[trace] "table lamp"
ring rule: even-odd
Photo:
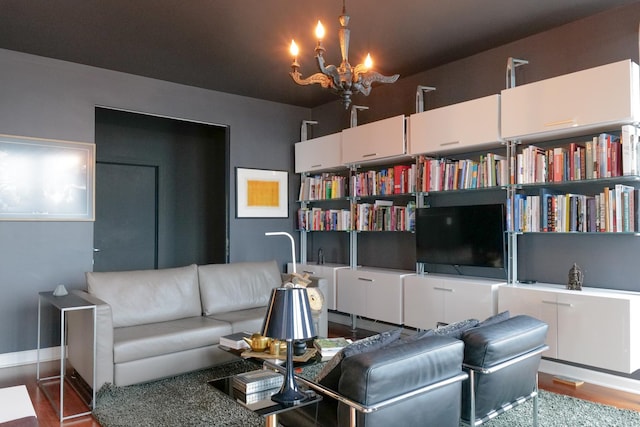
[[[307,395],[303,392],[299,391],[293,374],[293,341],[313,338],[315,334],[313,320],[307,293],[305,288],[281,287],[272,290],[267,313],[264,320],[262,331],[262,335],[277,339],[285,340],[287,344],[285,374],[284,382],[279,392],[271,396],[272,401],[284,404],[297,404],[307,399]]]

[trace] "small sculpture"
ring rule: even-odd
[[[584,276],[583,272],[575,262],[570,270],[569,269],[567,288],[569,290],[582,290],[582,287]]]

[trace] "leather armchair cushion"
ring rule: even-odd
[[[488,368],[533,350],[545,343],[548,325],[542,321],[526,315],[518,315],[498,323],[480,326],[468,330],[461,335],[465,344],[464,351],[464,362],[469,365]]]
[[[315,381],[337,392],[342,372],[342,362],[347,358],[360,354],[368,353],[385,347],[395,342],[399,339],[401,332],[401,327],[393,330],[383,332],[354,342],[337,353],[323,368],[318,374]]]
[[[198,267],[199,282],[203,313],[207,316],[214,314],[267,306],[272,288],[282,285],[281,277],[276,260],[264,262],[241,262],[226,264],[216,264],[202,265]]]
[[[201,315],[201,306],[198,286],[197,265],[169,269],[108,272],[86,272],[88,292],[111,306],[114,327],[123,327],[167,321]]]
[[[396,346],[386,346],[376,351],[364,353],[345,358],[342,362],[342,375],[340,379],[338,392],[348,398],[367,405],[371,405],[433,383],[448,378],[461,372],[463,353],[463,343],[459,340],[450,337],[432,336],[420,340]]]

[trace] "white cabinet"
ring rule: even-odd
[[[498,289],[505,282],[488,279],[434,275],[415,275],[404,278],[404,325],[424,329],[435,328],[438,324],[451,323],[471,318],[482,320],[497,313],[498,301]]]
[[[328,170],[343,167],[341,157],[342,133],[337,133],[300,142],[295,144],[295,173],[312,172],[316,170]]]
[[[549,324],[548,344],[551,348],[544,356],[576,363],[620,372],[631,373],[640,368],[640,294],[630,292],[614,291],[603,289],[585,288],[581,291],[569,291],[560,286],[528,285],[501,287],[499,291],[499,310],[510,310],[512,314],[528,314],[543,320]]]
[[[406,155],[405,117],[401,115],[342,130],[342,162],[346,164],[353,164],[397,157]]]
[[[337,310],[344,312],[396,324],[403,324],[403,278],[413,273],[409,272],[369,268],[359,268],[357,269],[337,269]]]
[[[336,275],[338,269],[346,269],[348,266],[337,264],[297,264],[297,272],[301,274],[309,274],[310,276],[321,277],[328,281],[329,294],[324,296],[326,305],[329,310],[337,310],[336,301]],[[292,273],[292,264],[288,262],[288,272]]]
[[[560,136],[564,137],[609,129],[624,124],[636,122],[640,119],[640,82],[638,65],[629,60],[625,60],[508,89],[501,91],[501,138],[512,140],[518,139],[527,140],[551,139]]]
[[[415,155],[422,154],[438,154],[485,149],[499,146],[501,142],[500,133],[500,95],[489,96],[434,109],[411,115],[409,119],[409,154]]]

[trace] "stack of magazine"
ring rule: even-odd
[[[319,338],[314,340],[314,345],[316,349],[320,352],[322,361],[330,360],[334,356],[353,341],[340,337],[337,338]]]
[[[267,370],[257,370],[239,374],[234,376],[232,381],[234,397],[242,403],[249,404],[255,403],[259,401],[267,399],[274,394],[278,392],[283,383],[283,375],[278,372]]]

